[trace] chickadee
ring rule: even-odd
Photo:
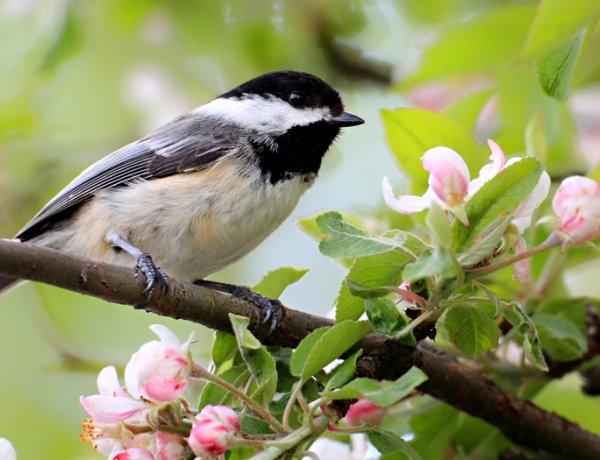
[[[324,155],[342,128],[362,124],[364,120],[345,111],[339,94],[324,81],[310,74],[296,71],[278,71],[259,76],[160,127],[145,137],[116,151],[87,168],[44,207],[16,236],[19,240],[114,264],[137,265],[146,276],[148,296],[152,294],[157,281],[164,278],[163,271],[176,278],[191,281],[201,279],[239,259],[253,249],[281,224],[294,208],[300,197],[314,183]],[[19,280],[0,276],[0,291]]]

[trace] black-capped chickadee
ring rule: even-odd
[[[301,196],[315,180],[324,155],[342,128],[365,123],[362,119],[345,111],[339,94],[324,81],[308,73],[292,71],[278,71],[259,76],[160,127],[145,137],[120,149],[87,168],[43,208],[16,236],[20,240],[93,259],[123,265],[137,264],[147,278],[147,290],[150,296],[157,280],[163,277],[161,269],[170,276],[190,281],[201,279],[237,260],[257,246],[291,213]],[[0,277],[0,291],[19,280]]]

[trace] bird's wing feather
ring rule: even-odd
[[[185,116],[161,128],[145,138],[126,146],[95,163],[85,170],[48,203],[19,233],[17,237],[27,241],[43,232],[64,215],[89,199],[98,191],[127,184],[139,180],[148,180],[164,177],[178,173],[185,173],[205,168],[223,156],[237,151],[236,139],[229,133],[220,135],[215,133],[210,124],[202,125],[192,117]]]

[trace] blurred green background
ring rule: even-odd
[[[588,30],[572,83],[577,90],[567,105],[544,95],[529,59],[518,59],[540,7],[536,1],[464,0],[416,0],[190,1],[135,1],[0,0],[0,237],[11,237],[36,211],[86,166],[176,116],[263,72],[287,68],[317,73],[340,91],[349,111],[366,118],[367,124],[344,133],[326,158],[317,184],[306,194],[290,219],[253,253],[213,278],[239,284],[256,284],[269,270],[286,265],[311,269],[307,277],[284,293],[284,304],[324,315],[332,306],[345,271],[320,255],[316,243],[297,228],[296,220],[330,208],[367,215],[382,212],[381,178],[388,174],[398,192],[408,187],[386,147],[379,109],[409,105],[437,111],[461,123],[481,142],[492,135],[509,154],[537,154],[555,176],[592,169],[600,158],[600,38],[594,29]],[[182,338],[196,330],[195,357],[206,360],[213,334],[199,326],[163,318],[45,286],[28,283],[0,297],[0,436],[12,440],[21,458],[91,459],[100,457],[78,439],[78,426],[85,415],[78,402],[79,395],[96,393],[96,372],[106,364],[123,365],[140,344],[152,338],[147,326],[159,321],[173,328]],[[538,402],[600,434],[600,402],[580,394],[576,377],[570,376],[545,388]],[[572,268],[570,283],[591,296],[600,297],[597,264]],[[533,44],[530,59],[555,48],[556,43]],[[585,22],[561,30],[566,40]]]

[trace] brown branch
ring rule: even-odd
[[[230,332],[229,313],[250,316],[254,334],[264,343],[293,347],[314,328],[331,325],[331,320],[287,308],[283,309],[282,319],[276,333],[269,335],[266,327],[260,327],[258,310],[246,302],[192,284],[170,279],[168,292],[157,292],[147,304],[143,293],[144,282],[132,269],[86,260],[57,251],[7,240],[0,240],[0,275],[44,282],[116,303],[133,305],[156,314],[192,321],[214,329]],[[544,411],[531,403],[520,399],[505,391],[476,371],[461,363],[424,341],[415,349],[372,333],[361,342],[364,354],[357,366],[358,374],[381,379],[395,379],[413,364],[418,365],[430,378],[421,388],[424,392],[497,427],[509,438],[522,445],[566,458],[591,459],[600,458],[600,438],[582,429],[577,425],[555,414]]]

